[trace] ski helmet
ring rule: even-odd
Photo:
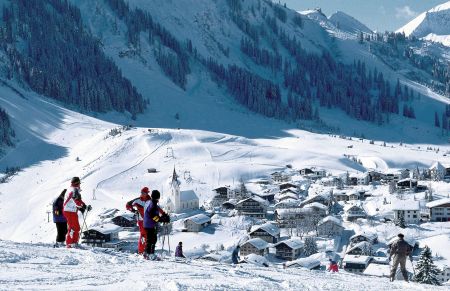
[[[148,187],[143,187],[141,190],[141,194],[149,194],[150,192]]]

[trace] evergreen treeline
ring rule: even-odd
[[[380,123],[383,122],[382,113],[399,113],[399,97],[392,93],[390,82],[384,79],[383,74],[375,69],[372,72],[367,70],[364,62],[357,61],[352,65],[345,65],[341,63],[337,63],[333,57],[326,51],[321,55],[309,53],[302,48],[301,44],[295,37],[291,37],[281,30],[277,33],[281,43],[290,53],[295,60],[295,63],[285,62],[283,70],[284,72],[284,86],[290,90],[300,95],[309,98],[315,98],[320,102],[321,106],[332,107],[338,107],[354,118]]]
[[[423,77],[417,74],[411,74],[410,77],[415,80],[430,86],[435,90],[449,97],[450,97],[450,68],[447,62],[439,57],[417,52],[416,47],[422,47],[422,42],[413,37],[406,37],[404,33],[384,32],[386,33],[369,34],[365,36],[365,40],[371,42],[372,51],[386,57],[388,57],[405,60],[415,67],[426,72],[435,78],[435,80],[431,80],[427,77]]]
[[[134,115],[143,112],[146,105],[142,97],[131,84],[129,80],[125,79],[113,61],[106,57],[102,50],[99,41],[84,31],[80,11],[65,0],[12,0],[9,5],[3,7],[3,26],[0,32],[2,47],[11,60],[12,70],[10,76],[14,73],[24,79],[34,91],[51,97],[63,102],[76,105],[83,109],[102,112],[111,110],[128,111]]]
[[[277,53],[272,53],[266,49],[260,49],[257,44],[249,39],[244,37],[241,41],[240,47],[242,52],[243,52],[253,60],[257,64],[261,65],[265,67],[269,67],[273,71],[280,71],[282,67],[283,61],[282,56]]]
[[[161,25],[155,21],[149,13],[137,8],[132,10],[124,0],[105,0],[110,7],[127,26],[127,34],[128,42],[136,48],[140,50],[140,39],[139,37],[141,32],[148,32],[149,40],[150,43],[158,42],[173,51],[176,56],[170,53],[166,53],[159,49],[156,55],[156,59],[165,74],[176,84],[184,90],[187,80],[187,76],[190,72],[188,53],[193,53],[192,43],[188,39],[186,46]]]
[[[0,106],[0,145],[4,145],[11,146],[13,145],[12,138],[15,137],[15,133],[11,126],[11,122],[10,121],[9,116],[6,111],[2,108]]]

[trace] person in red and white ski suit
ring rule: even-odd
[[[140,235],[138,243],[138,253],[143,254],[146,248],[147,242],[147,235],[143,224],[144,212],[144,208],[146,201],[151,199],[149,194],[150,192],[148,187],[141,188],[141,193],[140,197],[134,199],[126,203],[126,209],[132,212],[137,214],[137,224],[139,227]]]
[[[68,228],[66,239],[66,245],[68,249],[78,244],[80,228],[78,217],[78,210],[80,210],[83,214],[86,208],[86,204],[82,201],[80,193],[80,179],[77,177],[73,177],[71,181],[71,187],[67,192],[66,198],[64,204],[63,213],[67,220]]]

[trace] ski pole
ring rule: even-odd
[[[167,224],[167,236],[168,246],[169,252],[169,256],[171,256],[171,252],[170,241],[170,231],[169,224]]]
[[[86,216],[83,212],[83,224],[80,232],[82,233],[84,228],[86,227],[87,229],[86,219],[87,215],[89,212],[88,210],[86,213]]]
[[[163,256],[164,248],[165,241],[164,228],[163,228],[161,232],[159,233],[162,233],[162,245],[160,257],[162,260]],[[161,239],[161,234],[160,237]],[[163,227],[165,226],[161,226]]]

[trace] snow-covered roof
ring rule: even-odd
[[[115,208],[111,208],[113,209],[107,209],[98,215],[100,218],[104,218],[113,217],[115,213],[119,212],[119,210]]]
[[[439,171],[445,171],[445,167],[439,162],[436,162],[432,164],[429,169],[432,170],[430,169],[435,169]]]
[[[304,244],[301,240],[300,238],[289,238],[291,239],[281,241],[275,244],[275,247],[280,245],[283,244],[287,245],[290,248],[295,250],[296,249],[303,248]]]
[[[361,236],[365,237],[370,240],[372,240],[372,241],[377,239],[378,237],[379,236],[375,233],[358,233],[354,234],[354,235],[350,237],[350,241],[351,240],[359,236]]]
[[[344,207],[344,211],[346,211],[346,212],[352,209],[353,208],[358,208],[364,211],[365,211],[362,205],[356,204],[346,204]]]
[[[278,196],[277,194],[276,199],[279,201],[287,199],[298,199],[298,195],[294,193],[284,193],[279,195]]]
[[[319,221],[319,225],[323,224],[327,222],[331,222],[337,225],[342,226],[342,221],[339,219],[335,217],[331,216],[329,216],[325,217],[320,223]]]
[[[371,256],[355,255],[346,255],[343,260],[343,263],[350,263],[363,264],[367,265],[370,261],[372,257]]]
[[[327,206],[326,206],[322,204],[317,202],[313,202],[313,203],[308,204],[303,207],[306,208],[314,208],[312,207],[318,208],[323,210],[327,210]]]
[[[309,208],[282,208],[276,210],[277,214],[281,217],[302,213],[311,213],[313,209]]]
[[[416,201],[411,199],[407,200],[402,200],[396,199],[391,201],[391,209],[394,210],[399,210],[408,211],[406,210],[416,211],[420,210],[420,205],[419,201]]]
[[[252,197],[241,200],[238,202],[236,203],[238,204],[242,204],[242,203],[247,201],[249,200],[253,200],[261,204],[266,205],[267,205],[267,201],[263,199],[260,197],[256,196],[252,196]]]
[[[426,207],[430,208],[437,207],[441,205],[448,204],[450,204],[450,198],[443,198],[445,199],[434,200],[436,201],[428,202],[426,205]]]
[[[390,275],[390,266],[388,265],[382,264],[370,263],[367,267],[363,272],[364,275],[374,276],[381,277],[389,277]]]
[[[231,252],[225,250],[214,253],[210,253],[201,257],[201,259],[212,261],[221,262],[228,261],[231,257]]]
[[[107,234],[116,233],[122,230],[122,227],[119,226],[111,223],[107,223],[102,225],[96,226],[89,228],[89,230],[94,230],[99,232],[103,234]]]
[[[116,213],[115,212],[114,217],[122,217],[130,221],[134,221],[135,220],[134,213],[128,212],[119,212],[121,213]]]
[[[267,248],[269,246],[267,242],[260,238],[254,238],[249,240],[244,243],[245,244],[249,243],[250,244],[259,250],[261,250]]]
[[[206,215],[201,213],[187,218],[184,220],[190,220],[196,224],[202,224],[207,223],[211,221],[210,217],[209,217]]]
[[[346,253],[348,253],[354,250],[360,248],[358,249],[371,248],[372,244],[366,241],[361,241],[363,242],[360,242],[356,244],[347,250]]]
[[[293,261],[287,262],[286,263],[286,267],[300,266],[301,267],[309,269],[312,269],[316,267],[320,266],[320,261],[317,259],[310,257],[306,257],[308,258],[301,258]]]
[[[297,188],[291,187],[289,188],[288,188],[281,190],[281,192],[282,194],[287,193],[291,193],[298,194],[298,192]]]
[[[260,266],[267,266],[269,265],[267,260],[265,257],[255,254],[250,254],[246,256],[245,256],[243,260],[244,262],[254,264]]]
[[[271,223],[264,223],[266,224],[259,225],[255,225],[251,227],[250,234],[260,229],[264,230],[265,231],[269,234],[273,236],[278,236],[280,233],[280,229],[275,225]]]
[[[279,202],[274,205],[275,207],[286,206],[299,206],[301,203],[301,201],[297,199],[288,198],[288,199],[283,200]]]
[[[187,201],[198,200],[198,197],[196,193],[192,190],[187,190],[183,191],[180,191],[180,201]]]

